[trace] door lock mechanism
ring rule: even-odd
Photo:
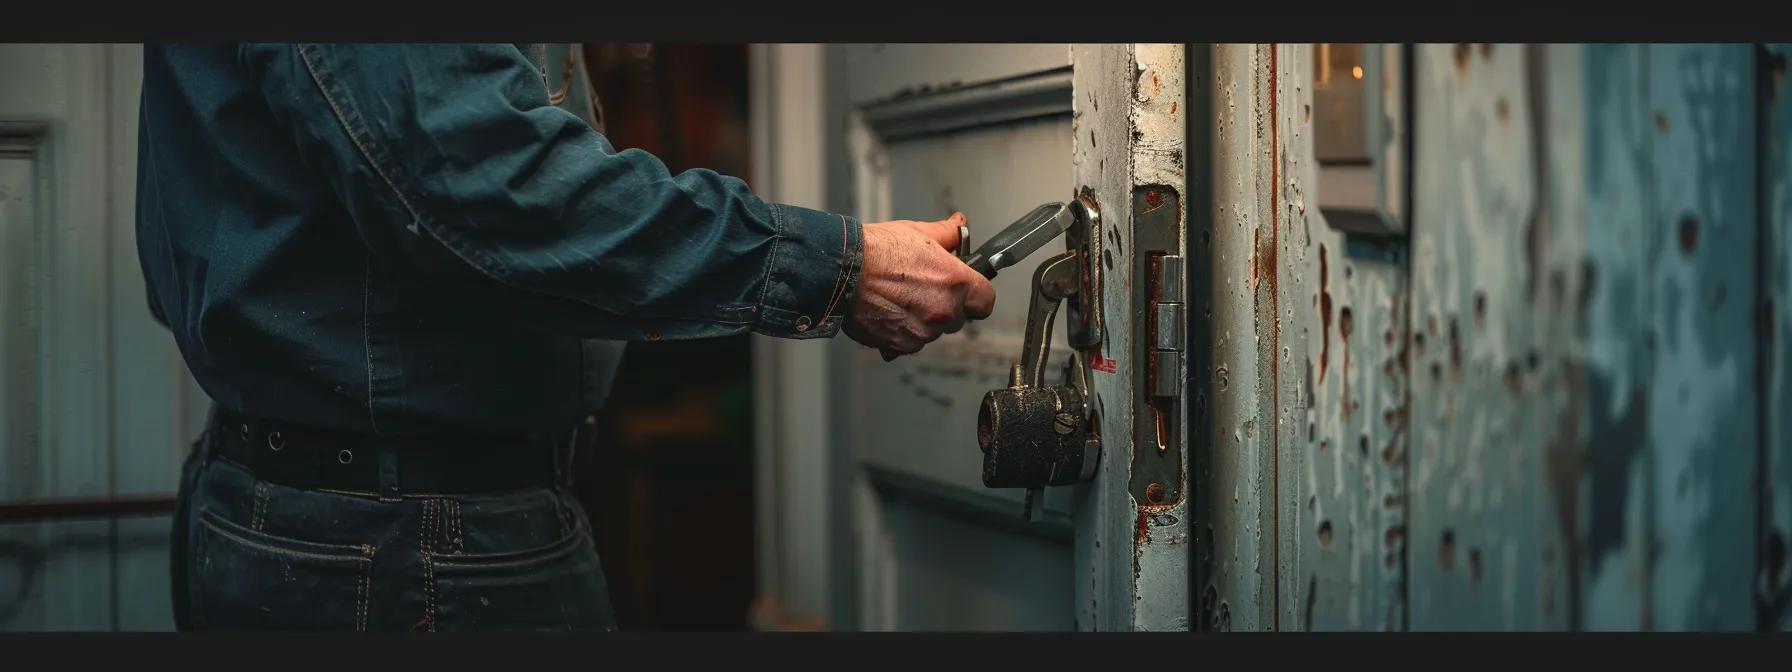
[[[1067,300],[1079,301],[1078,305],[1094,305],[1084,299],[1091,293],[1090,256],[1078,241],[1088,240],[1092,235],[1072,236],[1067,251],[1041,262],[1034,275],[1020,362],[1011,368],[1009,387],[987,392],[978,411],[977,440],[983,455],[982,479],[987,488],[1026,488],[1025,517],[1034,521],[1042,520],[1044,487],[1071,485],[1093,478],[1099,460],[1100,444],[1085,352],[1074,351],[1064,366],[1061,384],[1048,387],[1045,378],[1054,322],[1060,305]],[[1088,234],[1098,234],[1099,210],[1084,197],[1062,206]],[[1073,315],[1087,315],[1087,311],[1073,311]]]

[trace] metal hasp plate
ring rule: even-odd
[[[1088,249],[1075,241],[1086,240],[1088,231],[1098,230],[1098,212],[1085,197],[1071,202],[1077,221],[1070,230],[1077,233],[1066,243],[1070,249],[1041,263],[1035,273],[1021,360],[1012,367],[1009,387],[988,392],[980,406],[977,424],[978,445],[983,454],[982,481],[989,488],[1027,488],[1024,516],[1037,522],[1043,513],[1042,490],[1048,486],[1072,485],[1092,479],[1099,460],[1099,434],[1089,386],[1089,371],[1083,350],[1075,351],[1064,366],[1062,384],[1048,387],[1044,379],[1053,327],[1059,306],[1067,300],[1076,306],[1088,293]],[[1072,334],[1087,334],[1087,328],[1072,327]]]
[[[1314,151],[1319,166],[1316,185],[1319,206],[1331,226],[1347,233],[1374,236],[1398,236],[1407,233],[1410,171],[1410,103],[1407,94],[1410,70],[1406,44],[1375,44],[1324,43],[1313,45],[1314,73],[1312,103]]]
[[[1184,259],[1179,253],[1180,194],[1169,186],[1153,185],[1134,188],[1133,208],[1135,277],[1146,280],[1133,286],[1133,305],[1139,307],[1134,322],[1144,327],[1143,335],[1132,343],[1133,362],[1144,362],[1145,378],[1136,388],[1135,441],[1130,492],[1140,506],[1173,504],[1181,497],[1184,483],[1180,440],[1183,418],[1177,407],[1185,379],[1183,367],[1186,317],[1184,297]]]

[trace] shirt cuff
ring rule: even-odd
[[[778,231],[768,262],[767,275],[758,309],[757,333],[778,338],[803,339],[832,337],[840,330],[857,290],[863,258],[863,233],[861,223],[851,217],[782,204],[769,204]]]

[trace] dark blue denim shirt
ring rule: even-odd
[[[699,169],[672,176],[658,159],[638,150],[617,152],[589,123],[551,103],[541,50],[529,45],[232,44],[146,47],[140,126],[137,238],[151,311],[172,333],[197,382],[224,408],[273,419],[391,435],[470,431],[558,435],[595,407],[614,361],[593,362],[589,338],[620,341],[717,337],[751,331],[783,338],[825,338],[837,333],[856,289],[862,257],[862,227],[850,217],[761,201],[739,180]]]

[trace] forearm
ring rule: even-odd
[[[538,70],[512,45],[257,45],[246,48],[246,62],[264,77],[263,91],[309,156],[331,180],[368,245],[380,256],[433,280],[463,286],[474,304],[593,337],[622,339],[703,337],[748,330],[795,339],[835,334],[856,286],[862,254],[862,228],[852,218],[760,201],[740,181],[700,169],[672,176],[658,159],[637,150],[616,153],[588,124],[551,104]]]

